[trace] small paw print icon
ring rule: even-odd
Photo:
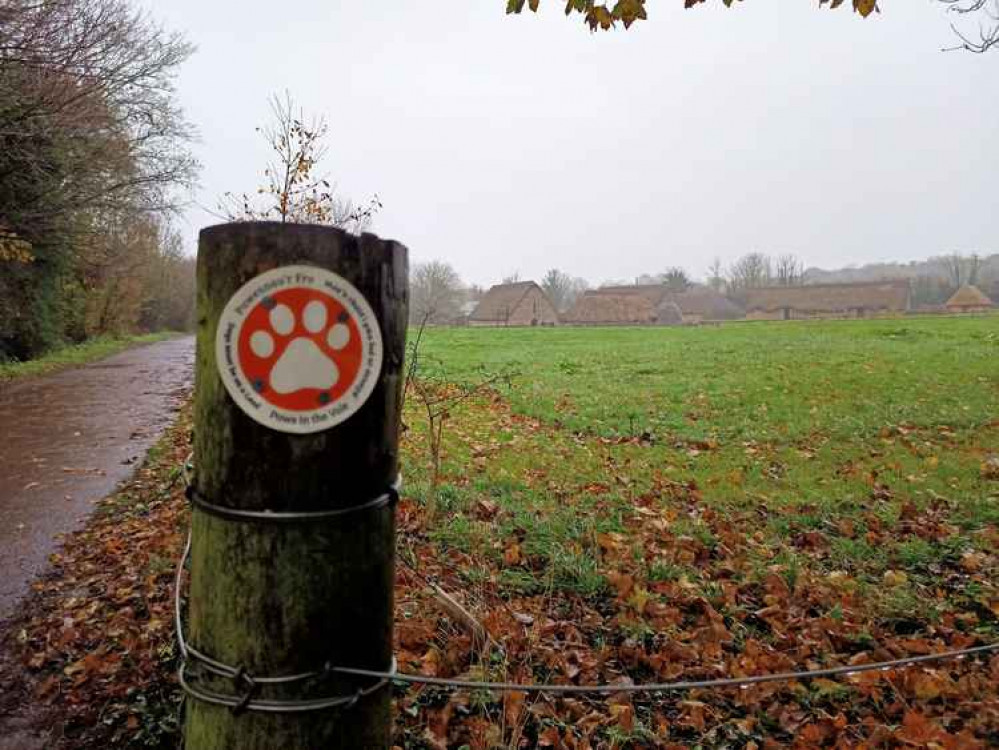
[[[337,400],[355,379],[361,360],[361,339],[356,323],[338,301],[320,292],[300,287],[277,292],[264,298],[250,313],[241,330],[239,346],[239,359],[243,370],[258,394],[273,405],[290,410],[305,410]]]
[[[289,266],[266,272],[250,281],[233,296],[222,315],[215,349],[223,382],[238,405],[260,423],[287,432],[314,432],[347,420],[370,396],[381,368],[381,334],[369,305],[356,289],[334,273],[306,266]]]

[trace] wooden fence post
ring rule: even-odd
[[[184,741],[188,750],[349,750],[389,748],[391,736],[391,687],[384,685],[347,706],[289,713],[259,711],[254,706],[356,695],[377,681],[324,672],[324,664],[382,670],[391,666],[394,562],[394,510],[392,502],[368,502],[387,494],[399,471],[398,442],[408,299],[408,253],[402,245],[367,234],[360,237],[329,227],[272,223],[235,223],[206,228],[200,235],[198,259],[198,320],[191,565],[187,641],[194,650],[239,672],[226,677],[199,658],[188,658],[184,681],[198,694],[253,702],[233,709],[188,694]],[[319,671],[315,678],[276,685],[259,679]],[[381,344],[381,369],[371,357]],[[338,515],[329,513],[362,505],[367,507]],[[258,519],[246,512],[269,511]]]

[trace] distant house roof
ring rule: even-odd
[[[649,301],[653,307],[659,306],[669,293],[669,291],[665,285],[659,284],[644,284],[642,285],[629,285],[607,286],[601,287],[588,293],[603,295],[624,295],[641,297]]]
[[[536,288],[541,291],[540,287],[532,281],[493,285],[480,301],[470,316],[470,320],[486,322],[506,322],[517,307],[532,288]]]
[[[721,294],[706,286],[693,286],[682,292],[673,293],[670,298],[679,308],[685,316],[697,316],[705,320],[730,320],[744,317],[744,312],[740,307]]]
[[[945,304],[946,308],[988,307],[994,306],[993,301],[974,285],[964,285],[957,290]]]
[[[635,297],[645,299],[656,309],[668,302],[674,303],[684,316],[696,316],[706,320],[723,320],[743,317],[743,311],[735,304],[719,293],[706,286],[695,285],[682,292],[672,292],[664,285],[609,286],[594,290],[591,294]]]
[[[910,286],[907,280],[880,281],[882,282],[769,287],[745,290],[746,308],[748,312],[756,311],[775,312],[786,308],[814,312],[834,312],[860,309],[904,311],[908,309],[910,298]]]
[[[574,306],[564,317],[565,322],[581,324],[630,325],[640,324],[645,325],[655,322],[657,318],[656,306],[645,297],[633,294],[616,294],[608,293],[604,290],[591,290],[578,297]]]

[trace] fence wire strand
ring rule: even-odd
[[[479,690],[541,694],[605,695],[627,693],[662,693],[730,688],[747,689],[754,685],[856,675],[871,672],[887,672],[920,664],[963,659],[999,651],[999,642],[966,648],[863,664],[837,666],[819,669],[723,678],[652,683],[596,684],[554,684],[481,681],[418,675],[397,672],[395,660],[387,671],[349,667],[327,664],[315,671],[274,677],[251,676],[243,670],[218,661],[192,647],[183,636],[182,593],[183,574],[191,552],[191,536],[190,532],[176,571],[174,598],[176,634],[182,662],[178,675],[181,686],[188,695],[202,701],[239,710],[285,713],[347,707],[391,683],[422,685],[461,690]],[[253,699],[252,694],[258,686],[293,684],[321,678],[332,673],[378,680],[374,685],[359,689],[352,695],[308,700],[286,701]],[[189,681],[186,666],[188,660],[196,662],[209,673],[248,686],[243,696],[228,696],[193,686]],[[184,478],[190,483],[192,467],[189,459],[184,465]]]
[[[888,671],[922,663],[958,659],[999,650],[999,643],[976,647],[859,665],[841,666],[822,669],[728,678],[681,681],[662,683],[569,685],[565,684],[533,684],[463,680],[342,667],[331,667],[332,671],[349,675],[390,679],[395,682],[474,690],[491,690],[528,693],[577,694],[658,693],[685,691],[698,689],[743,688],[762,683],[803,680],[837,676],[849,676],[872,671]]]

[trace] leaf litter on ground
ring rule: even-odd
[[[999,424],[900,423],[832,440],[819,418],[810,430],[780,437],[777,428],[735,439],[727,426],[714,435],[609,435],[529,413],[523,406],[529,381],[512,390],[487,392],[452,408],[443,449],[442,484],[431,489],[428,453],[418,414],[408,415],[403,445],[408,489],[400,502],[395,647],[400,670],[433,676],[564,684],[627,684],[749,675],[866,663],[981,644],[999,638],[999,534],[990,459],[999,453]],[[399,748],[490,748],[875,747],[982,748],[999,745],[999,656],[824,679],[662,695],[548,696],[397,686],[394,740]],[[57,727],[62,748],[176,747],[180,699],[171,617],[172,575],[188,522],[179,469],[190,448],[190,414],[187,410],[131,480],[107,500],[85,530],[70,536],[6,633],[3,708],[30,701],[48,708],[44,723]],[[484,628],[487,638],[476,637],[468,617]],[[696,407],[706,414],[713,409],[707,396]],[[441,590],[457,605],[440,607]]]

